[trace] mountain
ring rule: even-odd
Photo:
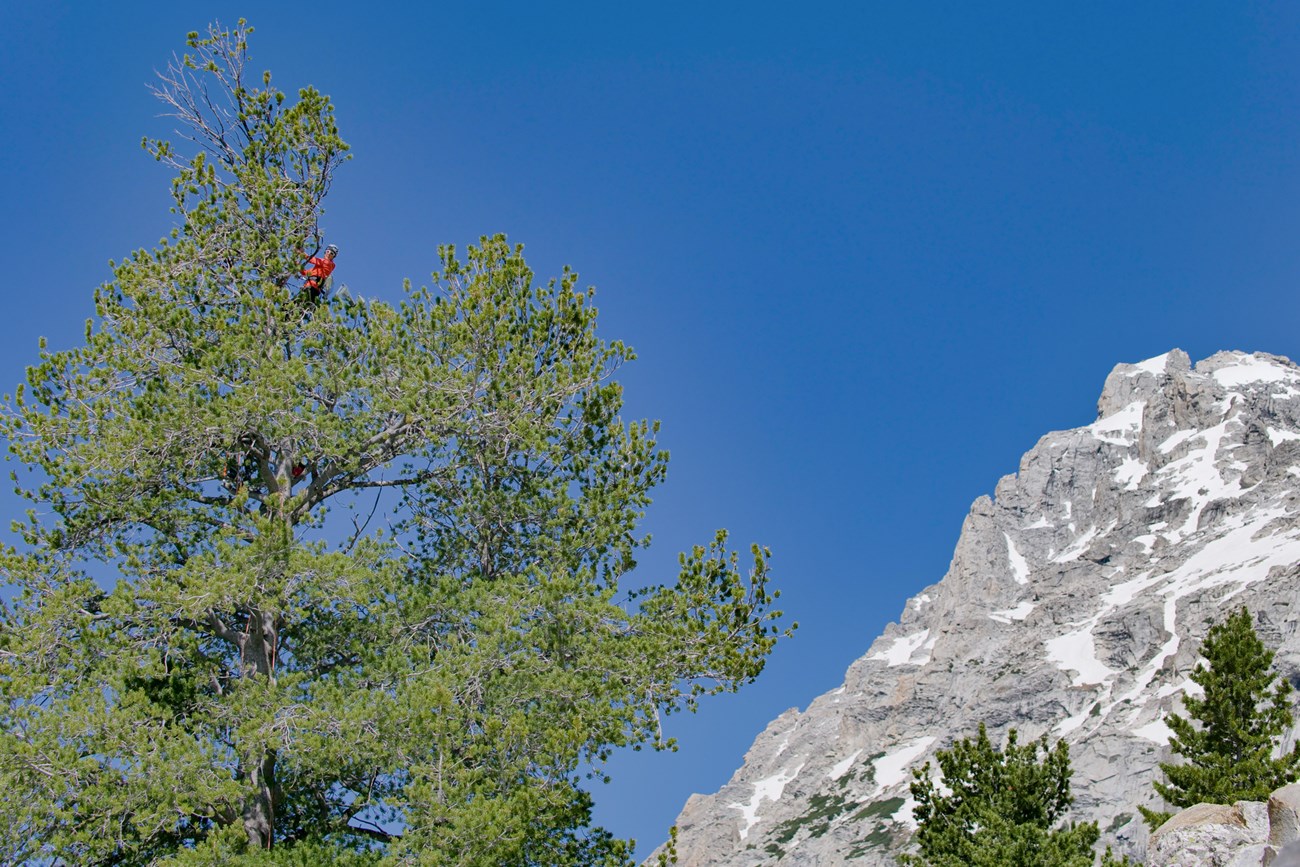
[[[1208,626],[1232,608],[1248,605],[1264,643],[1278,652],[1274,667],[1297,683],[1300,670],[1300,368],[1284,357],[1225,351],[1192,366],[1186,353],[1176,350],[1139,364],[1121,364],[1107,377],[1094,424],[1045,436],[1022,459],[1017,473],[1000,479],[993,497],[977,498],[965,519],[948,574],[909,601],[902,613],[848,670],[842,686],[778,717],[754,741],[742,766],[718,793],[690,797],[677,821],[679,865],[886,865],[911,834],[910,772],[957,738],[973,736],[982,720],[999,744],[1012,727],[1025,739],[1045,734],[1070,744],[1076,801],[1069,819],[1099,821],[1104,841],[1141,858],[1148,836],[1135,805],[1156,803],[1151,784],[1159,761],[1170,759],[1164,717],[1178,705]]]

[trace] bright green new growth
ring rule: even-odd
[[[951,749],[936,753],[942,781],[932,779],[930,763],[913,772],[912,795],[916,802],[913,814],[918,826],[919,854],[900,856],[900,863],[917,867],[1091,867],[1095,859],[1093,848],[1100,834],[1095,822],[1056,827],[1074,800],[1069,790],[1071,773],[1067,744],[1062,740],[1050,748],[1046,738],[1021,746],[1015,729],[1010,732],[1005,750],[994,748],[982,723],[977,738],[957,741]],[[1129,864],[1127,857],[1116,860],[1108,849],[1101,858],[1103,867]]]
[[[1296,780],[1300,765],[1300,744],[1278,757],[1273,757],[1281,736],[1291,727],[1293,719],[1289,701],[1291,684],[1269,671],[1275,654],[1267,650],[1256,634],[1250,613],[1244,606],[1210,628],[1200,651],[1209,666],[1198,663],[1189,678],[1203,689],[1203,696],[1182,695],[1187,718],[1173,713],[1165,720],[1174,735],[1170,740],[1171,751],[1187,760],[1185,764],[1160,763],[1168,783],[1154,782],[1154,788],[1167,803],[1182,808],[1201,803],[1231,804],[1239,800],[1266,800],[1274,790]],[[1139,807],[1150,828],[1157,828],[1173,814]]]
[[[327,98],[309,88],[290,101],[263,77],[259,88],[244,80],[248,26],[190,36],[190,54],[167,71],[157,92],[202,147],[186,161],[166,142],[145,141],[150,152],[179,171],[173,187],[179,227],[157,251],[133,253],[98,292],[84,347],[43,353],[1,415],[19,489],[34,505],[2,563],[13,597],[0,611],[0,862],[20,864],[628,864],[630,844],[590,825],[591,798],[579,785],[583,772],[623,745],[669,747],[660,718],[756,678],[777,638],[765,550],[756,546],[744,569],[722,534],[683,557],[677,583],[626,594],[617,585],[647,541],[636,526],[667,466],[654,423],[621,420],[621,388],[610,376],[632,351],[595,337],[596,311],[572,272],[537,286],[518,248],[495,236],[459,255],[444,247],[433,288],[411,291],[400,305],[340,297],[313,308],[295,297],[298,270],[334,171],[346,157]]]

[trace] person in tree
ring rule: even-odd
[[[238,445],[228,456],[223,476],[227,483],[234,488],[257,483],[260,478],[256,437],[250,433],[239,436]]]
[[[314,303],[318,301],[326,290],[329,279],[336,266],[335,259],[338,252],[338,246],[331,244],[326,247],[324,257],[313,255],[307,259],[301,271],[305,278],[303,288],[307,294],[308,300]]]

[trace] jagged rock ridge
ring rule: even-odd
[[[1148,838],[1135,804],[1155,804],[1150,783],[1168,756],[1165,717],[1177,705],[1207,626],[1233,606],[1249,605],[1265,643],[1279,651],[1275,665],[1293,680],[1300,665],[1296,596],[1300,557],[1300,367],[1281,357],[1225,351],[1192,366],[1178,349],[1140,364],[1120,364],[1107,378],[1093,425],[1047,435],[1022,458],[1018,473],[1001,479],[992,498],[981,497],[970,507],[947,576],[911,599],[902,614],[848,670],[843,686],[814,700],[806,711],[788,710],[758,736],[732,780],[713,796],[692,795],[679,817],[679,865],[889,864],[911,834],[910,770],[959,737],[971,736],[982,720],[996,738],[1013,726],[1028,738],[1044,733],[1069,741],[1075,773],[1073,820],[1098,820],[1105,840],[1140,858]]]

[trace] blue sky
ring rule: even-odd
[[[322,226],[342,249],[336,279],[362,295],[396,299],[403,277],[426,282],[439,246],[506,231],[543,278],[571,263],[597,291],[603,336],[631,343],[641,357],[622,371],[630,416],[659,418],[674,461],[646,524],[657,540],[642,565],[646,579],[669,577],[677,553],[727,526],[737,542],[769,544],[785,610],[802,625],[751,688],[670,720],[678,754],[616,756],[610,786],[597,786],[598,820],[650,851],[691,793],[717,790],[767,721],[831,688],[911,595],[944,575],[966,510],[1045,432],[1088,423],[1109,368],[1181,347],[1197,360],[1224,348],[1295,356],[1300,205],[1300,9],[1284,3],[797,3],[257,3],[81,4],[6,0],[0,75],[0,229],[6,252],[7,311],[0,319],[0,381],[19,382],[42,333],[57,347],[77,341],[109,259],[155,243],[170,227],[167,172],[140,151],[140,137],[170,132],[145,86],[192,29],[245,15],[254,23],[253,60],[289,92],[309,82],[331,96],[355,158],[340,171]]]

